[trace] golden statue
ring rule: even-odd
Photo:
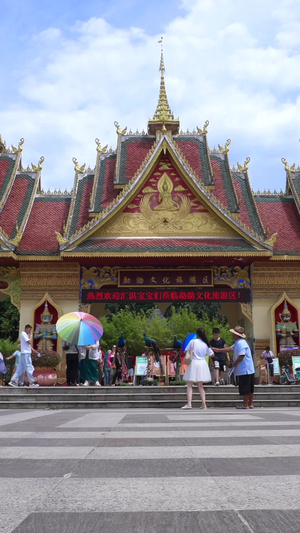
[[[291,321],[291,314],[288,307],[286,299],[284,303],[284,308],[282,312],[278,314],[282,321],[276,323],[276,337],[279,338],[279,343],[280,347],[295,347],[296,345],[294,338],[298,338],[299,334],[298,326],[296,322]]]
[[[39,352],[43,351],[49,351],[53,350],[53,340],[57,338],[56,325],[51,323],[54,316],[50,312],[48,308],[48,303],[46,300],[44,310],[41,316],[41,324],[37,324],[34,333],[34,339],[39,339],[37,346]]]
[[[165,172],[158,182],[159,198],[159,204],[153,210],[165,211],[163,210],[172,211],[179,211],[180,205],[173,200],[172,198],[173,184],[171,180]]]

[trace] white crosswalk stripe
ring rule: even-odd
[[[257,410],[240,413],[229,410],[192,411],[181,413],[177,410],[155,409],[126,409],[110,411],[26,411],[19,413],[0,411],[0,494],[2,509],[0,531],[4,533],[51,532],[78,533],[94,531],[132,533],[188,532],[233,533],[299,532],[300,446],[300,409]]]

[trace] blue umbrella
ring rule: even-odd
[[[188,334],[185,339],[182,343],[181,350],[184,351],[185,351],[187,346],[191,340],[196,338],[196,333],[191,333],[193,334]]]

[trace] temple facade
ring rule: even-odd
[[[86,310],[98,317],[104,314],[104,305],[109,302],[155,302],[163,311],[174,302],[219,301],[222,314],[227,315],[231,325],[241,324],[259,351],[267,345],[277,354],[282,344],[286,309],[293,326],[292,334],[296,345],[299,322],[298,311],[300,304],[300,167],[291,166],[283,159],[286,177],[285,193],[252,192],[248,171],[249,157],[237,168],[231,167],[229,158],[230,142],[211,151],[208,141],[208,121],[195,131],[183,133],[169,106],[164,79],[164,60],[162,52],[160,67],[161,78],[157,108],[144,133],[132,133],[115,122],[116,134],[116,151],[109,150],[96,138],[96,160],[94,170],[81,166],[74,157],[75,177],[72,193],[43,191],[41,180],[43,158],[30,168],[24,169],[22,165],[23,138],[17,147],[8,148],[0,137],[0,289],[2,298],[9,296],[20,311],[20,328],[27,322],[36,325],[46,304],[56,318],[72,310]]]

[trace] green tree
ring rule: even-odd
[[[0,302],[0,338],[6,338],[12,341],[17,341],[19,334],[19,327],[20,315],[18,309],[11,303],[10,298],[6,298]]]

